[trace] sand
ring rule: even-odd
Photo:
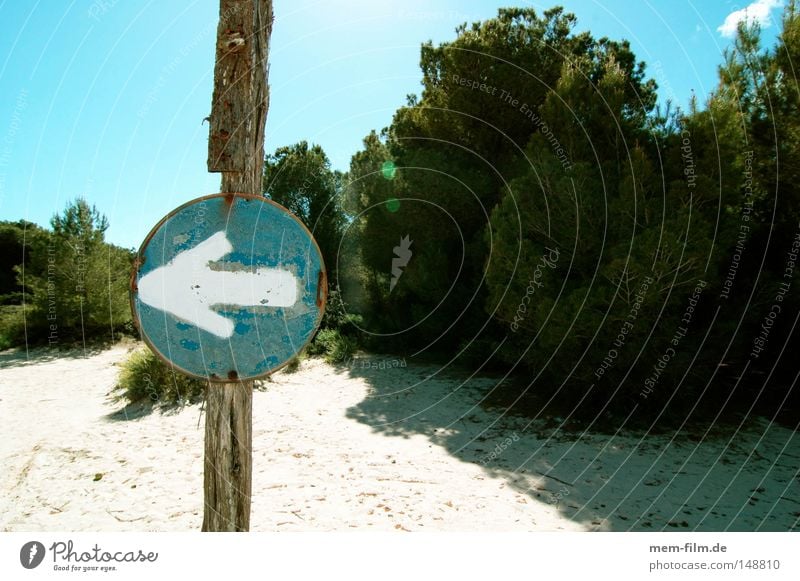
[[[762,419],[749,422],[740,430],[701,439],[687,434],[570,434],[478,405],[496,381],[488,377],[464,380],[427,365],[398,366],[398,361],[372,354],[338,367],[307,359],[295,373],[279,372],[254,394],[252,531],[510,531],[623,530],[783,531],[800,528],[800,441],[795,432]],[[0,529],[7,531],[198,531],[202,520],[203,420],[200,404],[153,411],[124,406],[111,398],[120,364],[137,345],[120,345],[103,351],[66,353],[44,349],[0,354],[0,453],[3,469],[0,479]]]

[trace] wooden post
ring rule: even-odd
[[[264,128],[268,106],[267,60],[273,20],[272,0],[221,0],[217,40],[209,140],[208,172],[222,172],[221,189],[223,193],[261,194],[264,153]],[[203,531],[249,531],[252,481],[252,381],[226,383],[208,382],[206,402]]]

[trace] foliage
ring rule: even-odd
[[[351,357],[357,348],[357,344],[356,340],[341,333],[338,329],[330,328],[323,328],[317,334],[313,342],[307,347],[306,352],[310,355],[321,355],[330,363],[340,363],[344,362]]]
[[[17,270],[22,270],[22,266],[30,267],[31,249],[33,242],[43,235],[43,230],[35,224],[22,220],[15,222],[0,221],[0,304],[11,304],[15,305],[22,304],[24,287],[17,282]]]
[[[148,349],[144,348],[134,351],[122,365],[116,390],[119,396],[132,404],[141,401],[171,405],[189,403],[202,397],[204,393],[206,382],[188,377],[165,363]]]
[[[55,215],[51,221],[52,231],[43,230],[36,232],[31,241],[29,263],[23,271],[21,264],[15,267],[18,282],[25,290],[32,308],[27,316],[28,342],[46,342],[52,345],[79,340],[113,339],[122,332],[133,332],[127,292],[132,258],[132,252],[104,242],[104,234],[109,225],[107,219],[82,199],[78,199],[67,206],[62,214]]]
[[[720,85],[702,106],[693,98],[687,110],[656,105],[656,85],[626,43],[573,32],[577,20],[558,7],[540,15],[532,9],[501,9],[495,19],[458,27],[454,41],[421,47],[423,91],[397,111],[389,128],[366,136],[363,149],[352,157],[344,204],[354,218],[349,228],[358,242],[358,267],[347,274],[359,279],[363,294],[356,298],[343,286],[342,299],[363,317],[369,343],[388,349],[432,351],[499,367],[529,379],[524,389],[582,404],[574,413],[625,417],[636,407],[645,421],[711,404],[730,388],[728,369],[745,369],[747,360],[764,374],[779,360],[787,373],[772,392],[778,400],[790,384],[791,358],[779,358],[790,333],[800,302],[797,291],[777,299],[799,220],[800,91],[792,64],[800,57],[800,21],[795,0],[787,4],[778,45],[773,52],[760,48],[758,27],[743,25],[720,70]],[[788,314],[775,324],[769,347],[753,356],[758,330],[776,299]],[[735,398],[747,405],[761,388],[748,375]],[[412,257],[397,262],[404,238]]]
[[[349,311],[342,298],[342,293],[338,288],[334,288],[329,292],[321,326],[323,328],[337,329],[343,334],[355,339],[359,334],[359,329],[362,322],[361,318],[357,315]]]
[[[298,371],[304,357],[304,352],[301,353],[290,359],[286,365],[283,369],[284,372],[289,373],[294,373]]]
[[[264,193],[270,198],[293,212],[311,231],[320,248],[326,267],[329,283],[329,293],[320,331],[306,350],[308,354],[324,355],[329,361],[337,361],[346,357],[354,350],[357,343],[359,316],[349,312],[342,299],[340,288],[343,278],[352,290],[353,277],[349,275],[357,268],[358,252],[353,248],[352,239],[346,241],[343,237],[348,218],[343,197],[342,175],[332,170],[327,156],[319,145],[309,146],[307,142],[303,141],[294,145],[277,149],[275,153],[267,156],[264,166]],[[290,372],[299,366],[299,359],[295,359],[287,368]]]
[[[720,68],[720,85],[713,98],[736,110],[736,121],[747,134],[740,147],[749,154],[749,168],[752,172],[752,191],[741,191],[737,201],[729,203],[733,214],[751,216],[746,244],[730,296],[730,303],[737,306],[727,321],[733,340],[726,338],[734,350],[752,361],[751,372],[769,377],[765,398],[771,395],[776,405],[798,409],[800,402],[789,387],[796,379],[796,364],[789,354],[800,348],[794,320],[800,308],[793,254],[800,236],[800,94],[796,66],[800,53],[800,14],[796,0],[790,0],[784,9],[781,32],[775,47],[771,50],[761,47],[759,26],[741,24],[734,46],[726,52],[724,64]],[[771,329],[764,344],[757,344],[765,325]],[[769,318],[776,310],[781,310],[773,325]]]
[[[800,304],[796,270],[800,244],[800,93],[794,63],[800,62],[800,17],[796,0],[789,0],[784,10],[782,30],[774,49],[761,47],[759,26],[743,23],[719,70],[719,85],[703,103],[694,97],[686,109],[657,105],[656,86],[627,43],[575,32],[576,18],[562,10],[501,9],[495,18],[457,28],[453,41],[421,46],[422,91],[396,112],[389,127],[366,136],[346,175],[333,171],[322,147],[304,142],[278,149],[264,161],[264,194],[294,212],[315,235],[326,263],[331,289],[322,328],[306,351],[341,363],[362,344],[384,351],[424,352],[516,374],[521,398],[529,391],[566,402],[576,417],[626,419],[637,409],[640,422],[719,409],[718,404],[800,409],[791,400],[797,365],[791,356],[800,346],[794,326]],[[55,312],[58,340],[116,333],[129,322],[127,283],[131,253],[103,242],[108,221],[80,199],[51,221],[52,233],[24,222],[0,224],[2,255],[0,348],[28,336],[48,341]],[[172,402],[199,389],[146,353],[132,357],[120,382],[129,399],[150,397],[151,383],[160,385],[156,395]]]
[[[0,305],[0,351],[4,350],[17,345],[24,344],[25,334],[24,307],[21,305]]]
[[[339,247],[343,225],[345,220],[339,199],[341,187],[341,175],[331,170],[329,160],[319,145],[309,146],[307,142],[303,141],[291,146],[278,148],[274,153],[267,156],[265,161],[263,182],[265,195],[293,212],[311,231],[320,248],[330,280],[336,281]]]

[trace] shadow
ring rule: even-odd
[[[141,401],[128,404],[118,410],[104,416],[104,419],[114,422],[131,421],[137,420],[150,414],[154,411],[155,405],[148,401]]]
[[[36,365],[66,359],[81,359],[97,355],[114,344],[92,344],[85,347],[74,345],[66,347],[36,346],[28,348],[22,347],[16,347],[0,352],[0,369],[10,367],[17,367],[29,365]]]
[[[614,434],[582,431],[560,417],[520,416],[513,405],[497,406],[488,401],[503,401],[492,394],[509,389],[498,377],[472,377],[467,370],[442,370],[435,365],[408,363],[399,367],[391,356],[360,356],[337,368],[338,373],[360,378],[368,384],[369,396],[346,411],[347,417],[371,427],[374,432],[387,437],[407,438],[422,435],[460,461],[480,466],[488,477],[498,479],[535,502],[528,505],[533,512],[551,511],[587,530],[632,531],[664,530],[730,531],[785,531],[798,528],[800,512],[796,466],[800,456],[795,432],[759,419],[733,432],[719,428],[708,430],[695,428],[675,433],[618,430]]]
[[[203,398],[196,398],[180,403],[164,403],[158,401],[154,402],[148,399],[144,399],[136,402],[127,403],[121,408],[104,416],[105,420],[113,422],[122,422],[135,421],[154,413],[157,413],[162,416],[171,416],[179,414],[188,407],[191,407],[201,402]],[[118,404],[124,401],[121,396],[111,396],[112,403]]]

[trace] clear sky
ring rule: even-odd
[[[110,219],[109,242],[137,248],[151,227],[169,210],[193,198],[218,191],[219,175],[206,172],[208,125],[201,122],[210,112],[218,0],[0,0],[0,220],[26,219],[44,225],[72,199],[83,195]],[[419,44],[430,39],[436,42],[452,39],[457,24],[492,17],[500,5],[530,6],[542,10],[559,3],[578,16],[579,30],[588,29],[597,37],[626,38],[660,86],[660,95],[685,105],[693,89],[702,98],[714,87],[722,50],[732,42],[726,34],[745,13],[764,22],[766,39],[771,45],[779,22],[781,0],[568,0],[549,2],[478,0],[275,0],[275,20],[270,56],[271,99],[266,132],[266,151],[304,139],[323,145],[335,168],[345,170],[367,132],[385,127],[408,93],[420,93]]]

